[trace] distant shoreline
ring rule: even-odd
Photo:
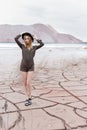
[[[55,43],[50,43],[52,44],[48,43],[45,43],[44,48],[46,47],[49,48],[58,48],[71,47],[77,48],[82,47],[80,48],[86,47],[87,49],[87,44],[85,43],[75,43],[71,44],[67,43],[57,43],[59,44]],[[5,48],[19,48],[17,44],[15,43],[0,43],[0,49]],[[38,43],[33,43],[33,45],[38,45]]]

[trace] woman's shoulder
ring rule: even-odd
[[[26,47],[24,43],[22,43],[22,47]]]

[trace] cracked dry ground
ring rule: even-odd
[[[19,68],[19,62],[18,65],[18,69],[16,65],[16,64],[11,68],[4,72],[4,68],[0,70],[0,130],[87,130],[87,70],[87,53],[85,50],[81,49],[76,49],[68,48],[64,49],[46,48],[48,49],[43,49],[37,52],[37,54],[35,58],[36,65],[36,69],[34,75],[32,83],[32,99],[33,104],[30,106],[26,107],[24,106],[24,102],[26,98],[22,88],[20,73],[18,70]],[[43,53],[43,56],[38,54]],[[0,66],[3,67],[3,65]]]

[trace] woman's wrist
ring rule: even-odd
[[[42,40],[40,39],[35,40],[39,43],[42,43]]]

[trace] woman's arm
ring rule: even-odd
[[[21,36],[21,34],[20,34],[18,35],[14,38],[14,39],[20,48],[22,48],[22,44],[23,45],[19,40],[19,39]]]
[[[42,47],[43,45],[44,47],[44,42],[43,44],[42,40],[38,39],[35,40],[39,43],[40,43],[40,45],[36,45],[36,49],[38,49]]]

